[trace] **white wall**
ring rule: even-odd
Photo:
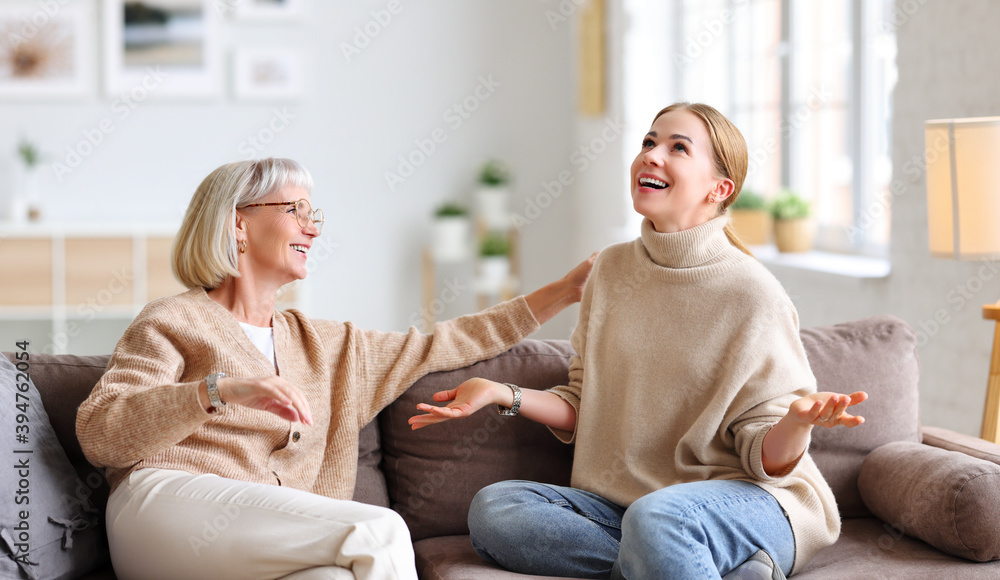
[[[469,200],[479,164],[490,156],[507,160],[516,171],[515,211],[565,167],[575,143],[573,23],[550,23],[545,12],[556,7],[547,2],[421,1],[398,0],[402,8],[366,47],[348,61],[341,47],[390,5],[389,0],[337,1],[305,0],[306,16],[293,24],[225,21],[222,36],[227,47],[296,47],[306,58],[306,91],[296,102],[259,105],[236,102],[230,96],[213,102],[144,102],[123,119],[112,107],[114,99],[97,90],[87,99],[51,103],[0,101],[0,199],[13,185],[13,151],[21,134],[36,142],[57,161],[105,118],[114,120],[114,130],[75,170],[60,181],[47,170],[41,181],[48,220],[57,222],[178,221],[196,185],[216,166],[249,156],[284,156],[302,161],[315,177],[314,205],[324,209],[328,220],[323,237],[336,246],[329,259],[319,261],[306,283],[307,311],[312,316],[354,321],[365,327],[401,331],[420,306],[420,249],[428,239],[431,210],[445,199]],[[583,257],[572,248],[572,194],[562,195],[523,230],[525,287],[531,289],[561,275]],[[383,173],[397,170],[399,156],[407,156],[437,128],[447,137],[407,181],[390,190]],[[292,118],[267,146],[257,151],[245,141],[268,127],[277,111]],[[566,337],[575,315],[568,312],[537,336]],[[467,98],[477,107],[466,119],[446,112]],[[473,96],[482,79],[493,80],[492,92],[480,88],[480,99]]]

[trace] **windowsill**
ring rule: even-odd
[[[848,277],[866,279],[884,278],[888,276],[891,270],[889,259],[819,251],[814,251],[794,253],[779,253],[775,245],[749,246],[754,256],[767,266],[779,266],[826,273]]]

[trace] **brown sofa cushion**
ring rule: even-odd
[[[469,378],[480,377],[517,384],[523,388],[546,389],[566,382],[569,357],[572,351],[567,341],[525,340],[500,356],[463,369],[426,375],[379,415],[383,438],[384,465],[392,506],[407,522],[414,540],[445,535],[467,534],[468,507],[477,490],[494,482],[511,479],[522,479],[568,485],[571,463],[571,448],[559,442],[545,427],[521,417],[501,417],[492,409],[484,409],[467,419],[447,422],[413,431],[406,420],[419,412],[416,408],[417,402],[432,402],[432,393],[452,388]]]
[[[897,528],[874,517],[846,519],[843,523],[841,535],[835,544],[821,551],[799,572],[789,580],[995,580],[1000,578],[1000,562],[979,563],[955,557],[935,549],[920,540],[905,535]]]
[[[912,442],[897,442],[885,445],[872,452],[864,461],[858,482],[861,496],[868,508],[885,522],[891,523],[908,535],[921,539],[947,553],[979,562],[1000,560],[1000,535],[995,517],[1000,511],[1000,466],[961,453]]]
[[[810,452],[834,492],[842,517],[857,517],[871,515],[859,496],[857,482],[863,460],[873,450],[892,441],[920,442],[918,387],[918,366],[915,334],[905,322],[892,316],[877,316],[831,326],[802,329],[801,337],[820,391],[847,393],[860,390],[868,391],[871,398],[857,407],[857,413],[865,417],[866,423],[856,428],[813,428]]]

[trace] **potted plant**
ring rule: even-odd
[[[772,202],[772,214],[774,221],[775,242],[779,252],[803,252],[811,250],[815,234],[815,226],[810,216],[811,214],[810,204],[794,191],[786,189]]]
[[[489,232],[483,238],[480,244],[480,291],[489,294],[499,294],[503,289],[510,275],[510,264],[509,260],[510,244],[506,234],[495,232]]]
[[[507,231],[512,223],[509,208],[510,190],[509,186],[510,178],[510,172],[508,166],[499,160],[490,160],[483,164],[480,170],[478,180],[479,186],[476,193],[477,208],[482,227],[487,231]]]
[[[771,214],[763,197],[751,190],[744,189],[729,208],[732,218],[732,226],[740,240],[749,245],[762,245],[768,243],[773,226]]]
[[[10,201],[8,209],[9,218],[16,222],[24,222],[26,218],[35,221],[41,219],[41,209],[38,197],[38,173],[37,168],[41,161],[39,152],[36,146],[26,139],[22,138],[17,148],[17,155],[23,166],[21,186]]]
[[[466,259],[470,243],[471,226],[467,210],[460,204],[453,202],[447,202],[436,208],[432,231],[432,249],[435,260],[442,262],[457,262]]]

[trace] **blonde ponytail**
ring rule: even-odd
[[[749,256],[754,257],[750,250],[742,242],[737,235],[734,230],[731,223],[727,223],[724,228],[724,233],[726,234],[727,238],[731,244]]]

